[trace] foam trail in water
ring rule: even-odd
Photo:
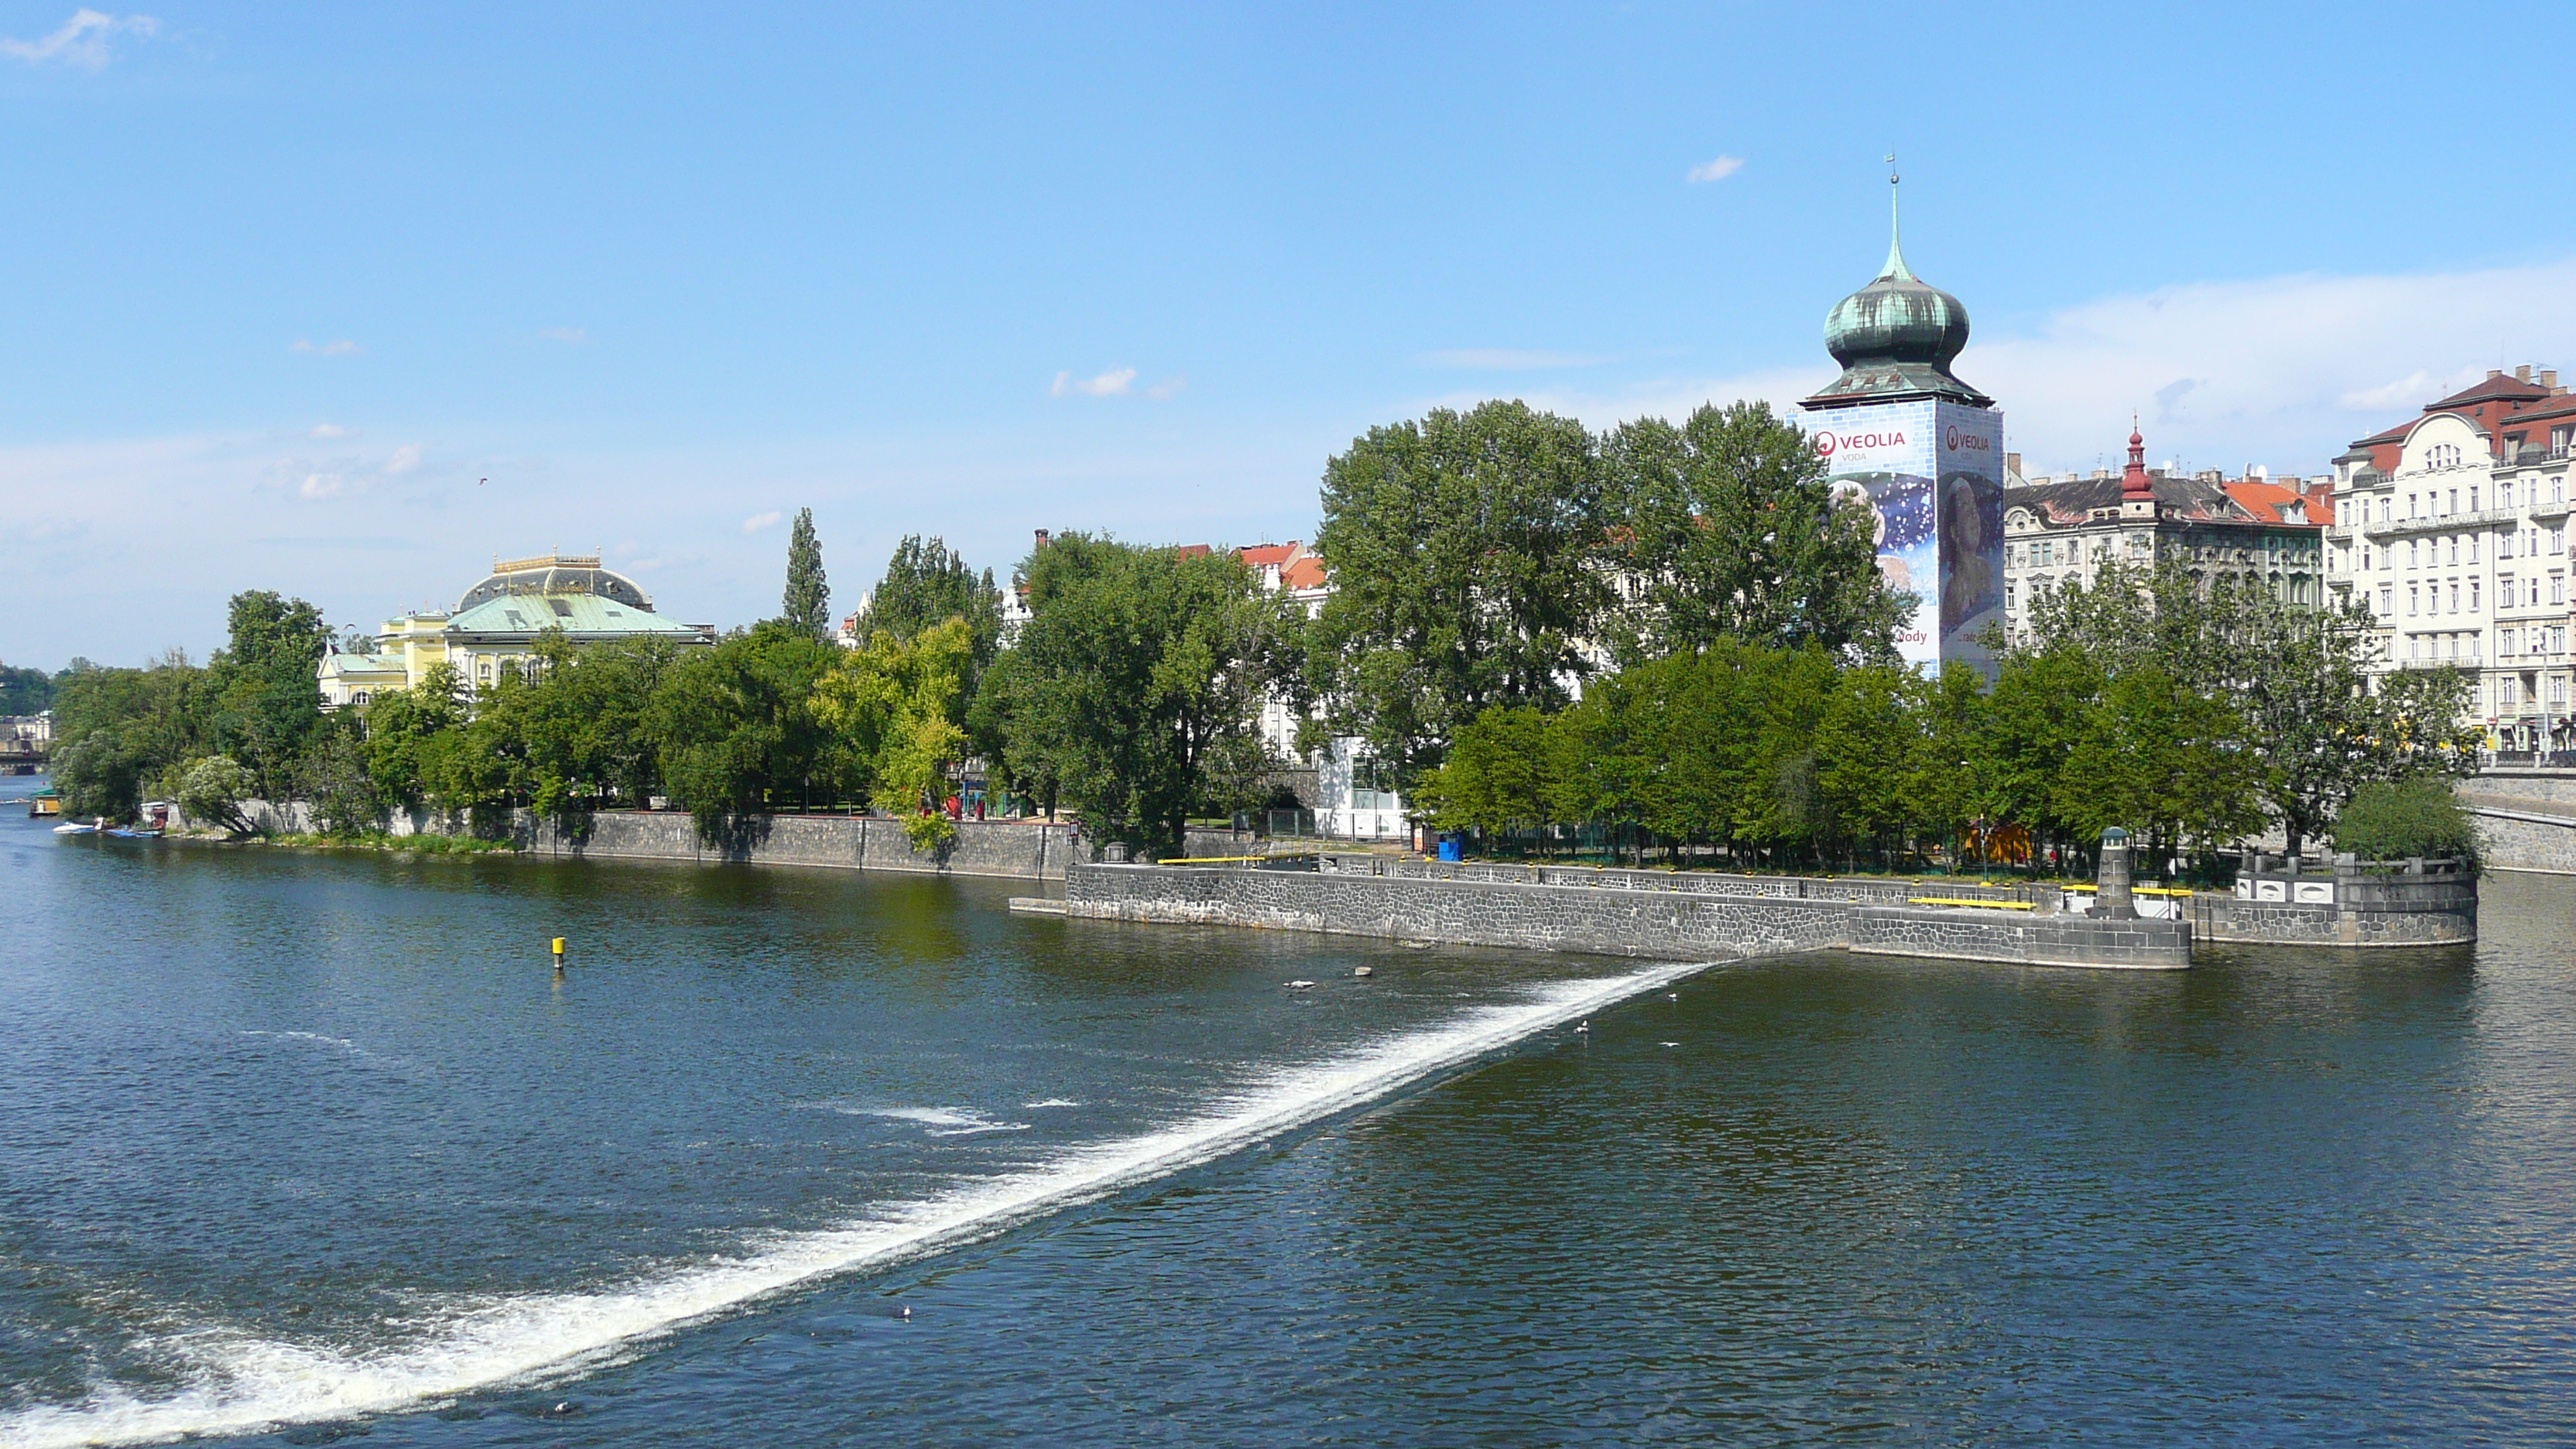
[[[198,1384],[171,1396],[146,1399],[106,1390],[79,1404],[30,1406],[0,1417],[0,1445],[29,1449],[149,1442],[394,1411],[544,1371],[580,1366],[625,1343],[811,1280],[864,1268],[882,1268],[1223,1156],[1248,1144],[1338,1114],[1545,1029],[1702,971],[1711,963],[1668,964],[1612,978],[1562,983],[1519,1005],[1483,1008],[1448,1026],[1409,1033],[1382,1046],[1285,1072],[1240,1092],[1211,1114],[1145,1135],[1070,1151],[1046,1166],[967,1185],[949,1196],[897,1207],[838,1228],[786,1236],[742,1257],[718,1259],[662,1277],[591,1292],[527,1295],[468,1307],[398,1328],[412,1331],[406,1343],[363,1352],[283,1342],[240,1332],[208,1330],[165,1345],[198,1366]]]

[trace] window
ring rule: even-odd
[[[2393,591],[2391,587],[2383,585],[2378,592],[2378,613],[2384,617],[2393,615]]]
[[[2567,427],[2556,427],[2551,430],[2549,449],[2549,456],[2554,459],[2567,456],[2569,448],[2571,429]]]
[[[2410,586],[2408,616],[2413,617],[2418,614],[2420,602],[2420,590],[2415,586]]]
[[[2449,604],[2445,612],[2452,613],[2458,613],[2460,604],[2460,583],[2456,580],[2452,580],[2449,584]]]
[[[2518,681],[2514,676],[2506,675],[2498,681],[2498,703],[2500,708],[2513,708],[2518,702]]]
[[[2554,573],[2549,577],[2549,604],[2558,605],[2565,603],[2565,575]]]
[[[2479,562],[2479,534],[2470,534],[2467,539],[2467,554],[2468,562],[2472,564]]]
[[[2479,488],[2473,484],[2468,490],[2468,511],[2473,513],[2479,511]]]
[[[2468,606],[2471,613],[2479,612],[2481,605],[2481,580],[2472,578],[2469,582]]]
[[[2443,512],[2453,514],[2459,512],[2459,490],[2455,488],[2448,491],[2447,506]]]
[[[2379,520],[2384,523],[2391,521],[2392,499],[2387,496],[2382,496],[2379,500]]]
[[[2506,657],[2513,653],[2517,643],[2517,631],[2510,629],[2499,630],[2499,657]]]
[[[2480,636],[2474,632],[2464,637],[2462,655],[2464,660],[2474,663],[2480,659]]]
[[[2452,536],[2446,540],[2448,547],[2448,562],[2456,566],[2460,560],[2459,556],[2460,546],[2458,536]]]
[[[2408,558],[2408,563],[2407,567],[2411,570],[2420,566],[2420,539],[2409,539],[2407,544]]]

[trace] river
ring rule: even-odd
[[[1317,1445],[1598,1443],[2563,1443],[2576,1414],[2576,882],[2495,876],[2475,949],[2360,953],[2239,951],[2185,973],[2097,973],[1820,955],[1692,967],[1009,915],[1026,884],[774,869],[424,858],[62,838],[0,805],[0,1446],[151,1442],[408,1445],[742,1443]]]

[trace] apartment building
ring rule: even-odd
[[[2570,449],[2576,441],[2576,402],[2551,371],[2525,367],[2501,371],[2425,407],[2418,417],[2357,441],[2336,460],[2336,524],[2328,529],[2328,584],[2338,596],[2364,600],[2376,621],[2388,668],[2447,663],[2472,671],[2471,719],[2487,727],[2489,748],[2504,752],[2576,749],[2576,719],[2572,719],[2568,529]]]

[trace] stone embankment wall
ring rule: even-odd
[[[2189,908],[2201,940],[2214,943],[2336,946],[2340,947],[2462,945],[2477,940],[2477,882],[2455,861],[2356,862],[2344,856],[2332,863],[2312,862],[2298,870],[2283,862],[2266,861],[2242,871],[2237,897],[2203,894],[2190,897]]]
[[[1902,905],[1911,896],[1972,894],[1979,899],[2037,904],[2054,902],[2058,892],[2055,886],[2017,882],[1992,888],[1963,881],[1777,876],[1489,862],[1450,862],[1328,851],[1319,857],[1320,870],[1383,875],[1392,878],[1580,887],[1585,888]]]
[[[1467,944],[1690,960],[1841,947],[1901,955],[2091,967],[2176,968],[2189,965],[2191,929],[2186,921],[2097,922],[2078,916],[1909,906],[1882,896],[1860,894],[1892,883],[1805,881],[1807,887],[1842,888],[1839,894],[1800,894],[1798,878],[1711,878],[1648,872],[1577,872],[1573,883],[1498,878],[1486,872],[1525,869],[1346,856],[1317,871],[1216,869],[1134,865],[1076,865],[1068,875],[1064,911],[1068,916],[1175,924],[1217,924]],[[1739,894],[1703,888],[1712,880],[1760,881],[1765,891]]]
[[[1049,880],[1060,880],[1078,852],[1089,859],[1093,847],[1072,825],[1016,821],[962,821],[957,839],[945,852],[929,853],[914,850],[899,819],[820,816],[754,817],[721,846],[700,842],[690,816],[674,812],[603,811],[590,816],[584,831],[564,830],[523,810],[512,813],[512,837],[527,853],[558,857],[794,865]],[[309,812],[301,802],[249,802],[244,812],[256,827],[279,834],[311,831]],[[396,812],[386,824],[393,836],[466,834],[463,820],[428,810]],[[1220,832],[1191,842],[1215,855],[1237,849],[1235,836]],[[173,823],[181,828],[209,828],[181,814]]]
[[[1236,870],[1144,865],[1076,865],[1068,874],[1064,912],[1072,916],[1162,923],[1248,926],[1401,939],[1688,960],[1757,953],[1786,953],[1842,944],[1848,936],[1849,903],[1598,889],[1574,886],[1444,881],[1349,871]]]
[[[2458,784],[2460,800],[2474,813],[2487,845],[2487,863],[2495,869],[2576,874],[2576,770],[2489,770]]]

